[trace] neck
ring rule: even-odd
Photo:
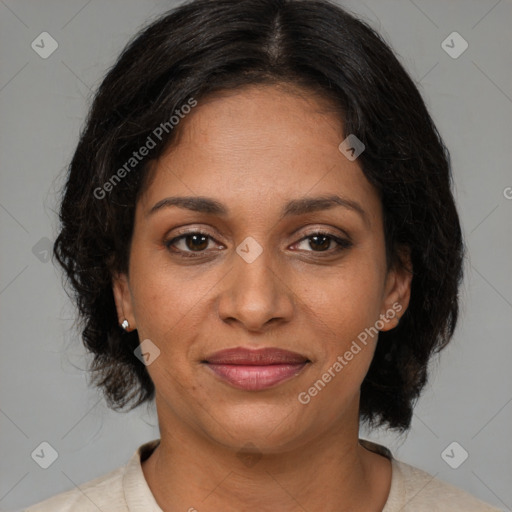
[[[382,511],[388,495],[391,481],[391,464],[389,460],[360,446],[358,440],[358,423],[342,424],[334,423],[330,430],[304,442],[297,441],[293,446],[268,447],[263,439],[242,450],[243,442],[239,448],[222,445],[178,420],[168,410],[159,412],[161,438],[160,443],[153,453],[142,465],[145,478],[157,502],[164,512],[174,512],[187,510],[203,512],[223,510],[227,512],[243,510],[258,512],[279,510],[285,512],[301,510],[329,512]]]

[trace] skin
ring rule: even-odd
[[[180,124],[180,138],[152,167],[152,179],[137,202],[128,274],[116,275],[112,283],[120,322],[126,318],[141,340],[150,339],[161,353],[147,368],[155,386],[161,444],[142,465],[144,476],[159,506],[166,512],[196,511],[381,511],[390,492],[391,461],[358,445],[358,410],[360,386],[371,362],[378,336],[369,339],[367,345],[307,404],[299,403],[298,394],[308,390],[366,328],[372,326],[398,302],[405,313],[410,297],[411,273],[386,267],[382,209],[378,194],[365,177],[357,159],[351,162],[337,149],[344,136],[342,122],[323,99],[305,91],[260,84],[203,99]],[[234,388],[214,375],[200,361],[218,350],[235,347],[277,347],[301,353],[312,361],[299,375],[264,391],[246,391]],[[365,210],[368,223],[355,211],[340,207],[279,219],[282,206],[291,199],[334,193],[358,202]],[[231,212],[226,217],[169,206],[147,216],[148,210],[161,199],[171,196],[209,196],[224,204]],[[251,264],[238,255],[235,249],[250,235],[264,250]],[[202,244],[190,238],[174,242],[174,253],[164,242],[182,234],[177,228],[207,233],[210,237]],[[337,242],[307,239],[319,229],[354,243],[336,254]],[[259,456],[250,465],[236,455],[250,442]],[[387,321],[381,331],[396,327],[397,317]],[[196,258],[179,257],[179,250],[200,255]]]

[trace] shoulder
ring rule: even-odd
[[[125,506],[125,501],[123,497],[122,479],[124,474],[125,466],[122,466],[104,475],[84,483],[73,489],[53,496],[30,506],[22,512],[98,512],[98,510],[107,510],[110,512],[124,512],[128,510]]]
[[[405,512],[446,512],[501,512],[500,510],[478,499],[466,491],[439,479],[425,471],[401,461],[393,459],[392,494],[390,491],[390,496],[398,505],[401,501],[400,507],[396,509]],[[389,512],[395,512],[393,508],[389,508]],[[383,512],[388,512],[387,506]]]
[[[145,480],[141,464],[152,452],[159,443],[161,439],[154,439],[139,446],[125,465],[119,467],[104,475],[77,486],[73,489],[66,491],[34,504],[23,510],[23,512],[96,512],[100,511],[111,512],[128,512],[132,510],[143,510],[147,512],[162,512],[155,500]]]

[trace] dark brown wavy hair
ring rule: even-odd
[[[465,250],[457,211],[451,191],[452,182],[450,156],[416,86],[387,43],[369,25],[328,0],[196,0],[185,3],[161,16],[134,36],[104,78],[95,95],[68,171],[60,208],[60,230],[54,246],[54,256],[65,271],[69,293],[76,304],[83,342],[93,357],[89,368],[93,383],[102,389],[109,407],[118,411],[129,405],[129,410],[154,399],[155,388],[146,368],[133,353],[139,342],[137,331],[125,332],[118,324],[111,279],[115,272],[127,272],[135,206],[146,184],[150,163],[175,141],[178,129],[163,131],[162,138],[135,167],[111,187],[104,187],[154,132],[192,98],[199,102],[213,92],[233,89],[252,84],[288,84],[322,96],[337,107],[346,135],[355,134],[366,146],[358,161],[367,179],[375,186],[383,204],[387,265],[402,265],[399,247],[409,247],[413,271],[410,303],[397,328],[380,333],[375,355],[361,388],[360,419],[375,427],[385,424],[403,432],[409,428],[414,404],[427,381],[429,359],[451,340],[458,318],[458,293]]]

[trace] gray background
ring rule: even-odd
[[[100,0],[0,0],[0,114],[1,118],[0,231],[0,303],[2,356],[0,360],[0,510],[13,510],[35,502],[99,476],[125,463],[141,443],[159,437],[156,416],[151,405],[125,414],[109,411],[98,392],[87,387],[86,357],[73,323],[74,311],[61,286],[59,273],[46,258],[57,229],[56,205],[66,166],[72,156],[92,92],[132,34],[176,3],[170,1]],[[512,343],[512,276],[509,257],[512,252],[512,174],[510,169],[512,137],[511,37],[512,1],[489,0],[372,0],[342,2],[383,34],[418,85],[452,156],[456,198],[469,251],[461,297],[461,320],[451,344],[432,365],[431,380],[417,406],[408,437],[385,432],[361,433],[390,447],[397,458],[417,466],[505,510],[512,510],[512,447],[510,441],[512,418]],[[45,440],[60,454],[48,469],[41,469],[30,455]],[[45,30],[58,42],[58,48],[47,60],[40,57],[30,45]],[[450,57],[440,44],[455,30],[470,44],[459,58]],[[455,470],[440,455],[455,440],[470,456]],[[455,447],[451,460],[460,458],[461,448]]]

